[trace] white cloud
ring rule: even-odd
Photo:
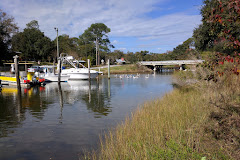
[[[114,40],[111,42],[113,45],[118,44],[118,41],[116,40]]]
[[[4,11],[13,16],[18,24],[22,29],[32,20],[36,20],[39,22],[40,28],[44,33],[52,39],[56,37],[54,27],[59,27],[59,34],[67,34],[73,37],[77,37],[93,23],[101,22],[106,24],[111,30],[109,37],[113,36],[116,37],[135,37],[140,40],[142,44],[138,44],[139,46],[144,45],[160,45],[173,44],[177,45],[180,41],[184,41],[192,35],[192,30],[200,23],[201,17],[200,15],[190,15],[183,13],[177,13],[158,17],[153,19],[144,14],[157,10],[156,6],[167,0],[106,0],[102,1],[94,0],[19,0],[1,0],[0,8]],[[113,44],[119,44],[121,43],[114,39]],[[145,43],[147,42],[152,44]]]

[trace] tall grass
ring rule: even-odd
[[[169,95],[167,95],[161,100],[157,100],[153,102],[146,103],[143,107],[138,109],[132,116],[131,120],[127,119],[124,124],[118,126],[116,131],[111,131],[109,135],[106,136],[105,143],[102,143],[100,159],[139,159],[166,158],[170,156],[177,158],[183,158],[191,155],[191,157],[198,156],[189,148],[193,143],[191,134],[198,126],[197,121],[201,121],[205,115],[200,113],[203,108],[196,107],[195,95],[192,94],[185,96],[179,91],[175,91]]]
[[[203,76],[210,74],[205,71],[200,69],[200,73],[191,74],[191,78],[198,77],[198,82],[176,89],[162,98],[152,101],[147,102],[141,106],[128,118],[121,124],[107,133],[101,143],[99,151],[89,154],[88,159],[176,159],[239,159],[240,153],[240,129],[240,118],[239,113],[240,105],[240,83],[239,76],[226,73],[225,76],[217,77],[217,81],[206,80]]]
[[[144,105],[140,107],[132,114],[131,118],[127,118],[125,122],[119,125],[113,130],[106,134],[105,140],[101,142],[100,152],[92,155],[91,159],[200,159],[203,157],[209,155],[201,147],[202,134],[201,131],[206,122],[206,120],[210,113],[207,106],[206,102],[204,101],[205,95],[199,93],[194,90],[187,90],[183,91],[175,90],[171,93],[166,95],[164,98],[150,102],[145,103]],[[214,153],[211,157],[219,156]]]

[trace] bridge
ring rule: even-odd
[[[173,60],[169,61],[142,61],[137,64],[139,64],[145,66],[152,67],[154,71],[158,69],[156,68],[160,68],[161,71],[162,69],[162,67],[168,65],[178,65],[180,70],[183,70],[183,66],[186,65],[196,65],[204,62],[204,60]]]

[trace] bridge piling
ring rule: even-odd
[[[153,71],[155,72],[157,70],[157,66],[155,64],[154,67]]]
[[[179,64],[179,70],[182,71],[183,69],[183,64]]]

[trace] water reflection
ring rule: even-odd
[[[139,79],[116,78],[111,76],[111,79],[101,78],[99,80],[85,81],[70,81],[66,83],[50,83],[43,87],[34,87],[30,89],[22,89],[20,93],[16,88],[4,88],[0,94],[0,159],[66,159],[78,159],[84,149],[88,149],[97,147],[99,135],[121,121],[140,104],[147,100],[153,99],[160,96],[172,89],[171,80],[171,75],[160,75],[156,74],[155,76],[151,75],[149,79],[145,79],[143,75]]]
[[[9,129],[12,128],[18,127],[25,118],[21,116],[22,111],[22,107],[21,92],[17,92],[19,91],[15,88],[3,88],[1,93],[0,100],[0,137],[7,137],[8,135],[9,134],[14,132],[14,130]],[[4,93],[8,95],[12,95],[12,97],[5,97],[4,99]],[[7,102],[10,105],[6,105]]]
[[[60,119],[59,123],[62,123],[63,115],[63,96],[62,92],[61,83],[58,83],[58,91],[59,97],[60,111],[60,115],[59,119]]]
[[[111,88],[110,79],[108,79],[108,96],[109,100],[111,96]]]

